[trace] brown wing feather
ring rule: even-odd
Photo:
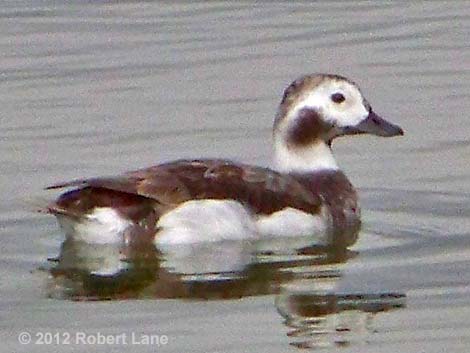
[[[228,160],[181,160],[127,173],[121,176],[115,177],[96,178],[80,180],[54,185],[47,189],[66,187],[87,187],[111,190],[141,196],[155,201],[162,205],[173,207],[185,201],[193,199],[234,199],[249,207],[256,213],[269,214],[287,207],[292,207],[312,213],[318,212],[321,202],[320,197],[312,192],[294,177],[277,173],[277,172],[264,168],[233,163]]]

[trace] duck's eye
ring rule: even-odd
[[[336,103],[341,103],[345,101],[345,98],[343,94],[341,93],[335,93],[331,95],[331,100]]]

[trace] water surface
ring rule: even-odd
[[[155,334],[168,336],[168,344],[131,346],[132,350],[180,352],[282,352],[325,347],[325,351],[364,352],[466,352],[470,339],[470,283],[469,192],[470,170],[468,166],[469,141],[470,49],[468,35],[470,28],[470,2],[413,2],[390,3],[359,1],[267,3],[223,2],[101,2],[79,1],[72,4],[48,1],[13,1],[0,4],[0,88],[1,118],[0,141],[2,173],[0,211],[0,227],[2,235],[0,305],[2,350],[19,352],[60,350],[89,351],[89,345],[19,345],[18,333],[60,333]],[[136,294],[123,292],[121,299],[135,296],[143,299],[81,302],[60,295],[70,285],[51,280],[49,259],[60,255],[63,238],[53,218],[33,212],[37,206],[56,195],[42,190],[46,185],[78,177],[112,174],[182,157],[224,157],[262,165],[269,165],[271,124],[283,88],[298,75],[311,72],[336,72],[357,81],[377,112],[406,129],[405,137],[397,139],[362,137],[341,140],[333,146],[340,164],[361,193],[364,226],[357,244],[341,257],[304,254],[300,256],[264,254],[255,259],[239,259],[244,265],[237,275],[179,277],[170,271],[158,273],[160,279]],[[101,294],[111,286],[88,277],[75,288]],[[141,282],[154,277],[160,266],[149,265],[138,277]],[[129,351],[129,345],[118,344],[108,348],[114,351]]]

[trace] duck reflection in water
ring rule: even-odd
[[[283,252],[275,251],[253,252],[253,244],[246,242],[216,244],[217,248],[223,256],[208,257],[208,248],[183,249],[179,252],[170,252],[165,254],[153,247],[142,247],[118,248],[108,245],[95,246],[67,239],[62,245],[60,256],[54,261],[50,271],[49,296],[57,298],[83,301],[94,300],[177,298],[195,300],[211,300],[234,299],[250,296],[274,295],[274,304],[283,319],[293,346],[315,348],[364,341],[374,330],[373,321],[376,313],[404,307],[405,295],[396,292],[368,293],[349,292],[340,288],[343,275],[341,270],[349,259],[356,257],[358,253],[342,248],[315,246],[289,250],[287,241]],[[226,254],[233,254],[235,250],[239,251],[235,261],[226,261]],[[196,257],[201,260],[198,268],[193,264]],[[182,272],[177,272],[175,266]]]
[[[155,298],[224,299],[257,295],[274,294],[281,283],[289,280],[290,274],[278,270],[292,267],[318,265],[343,262],[354,253],[342,247],[338,249],[321,247],[288,248],[292,243],[284,239],[283,251],[259,251],[259,244],[246,241],[228,241],[190,246],[175,246],[164,251],[148,246],[119,246],[107,244],[91,244],[67,238],[63,243],[58,257],[50,260],[53,265],[50,269],[52,276],[51,296],[62,297],[68,293],[70,299],[82,300],[140,298]]]

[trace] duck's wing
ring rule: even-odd
[[[311,213],[317,213],[321,205],[321,199],[293,176],[281,174],[266,168],[235,163],[227,160],[182,160],[159,165],[127,173],[120,176],[76,180],[69,182],[52,185],[48,189],[71,187],[85,188],[85,187],[102,189],[140,196],[153,200],[163,206],[173,207],[186,201],[196,199],[235,199],[256,213],[269,214],[288,207],[296,208]]]

